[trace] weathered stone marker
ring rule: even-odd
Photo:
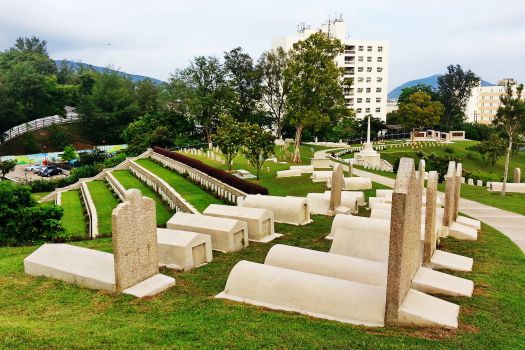
[[[421,264],[420,234],[422,197],[419,175],[415,170],[414,160],[409,158],[402,158],[399,167],[392,199],[392,219],[390,229],[390,239],[386,296],[385,324],[390,325],[399,324],[399,309],[411,287],[412,280],[416,274]]]
[[[112,216],[112,234],[115,274],[116,291],[120,292],[145,280],[159,273],[158,260],[156,218],[155,203],[151,198],[143,197],[140,191],[136,189],[130,189],[125,194],[125,201],[117,206],[113,211]]]
[[[520,168],[516,168],[514,169],[514,173],[513,182],[516,183],[520,183],[521,181],[521,170]]]
[[[437,189],[438,179],[438,174],[435,170],[428,173],[426,196],[425,223],[425,234],[423,254],[423,265],[431,265],[431,259],[436,249],[437,240],[436,229]]]
[[[344,185],[344,180],[343,165],[338,163],[334,167],[332,171],[331,185],[330,202],[329,211],[329,215],[334,215],[336,208],[341,206],[341,196],[342,189]]]
[[[462,167],[462,163],[456,163],[455,185],[454,192],[455,190],[454,201],[454,214],[453,219],[455,222],[457,218],[459,213],[459,207],[460,197],[461,187]]]
[[[454,216],[455,190],[455,174],[456,166],[454,161],[450,161],[448,166],[448,170],[444,180],[446,181],[445,190],[444,212],[443,219],[443,226],[449,227],[454,221]]]
[[[419,178],[421,183],[421,188],[424,188],[425,186],[425,161],[424,159],[420,159],[418,167],[419,174]]]

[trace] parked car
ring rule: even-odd
[[[26,171],[34,171],[35,168],[41,166],[38,164],[31,164],[33,165],[29,165],[23,169]]]
[[[37,174],[42,170],[43,166],[41,165],[35,165],[32,170],[33,172],[33,173]]]
[[[46,166],[41,166],[39,170],[35,172],[37,173],[35,174],[42,176],[43,172],[45,172],[46,171],[48,167]]]
[[[46,177],[62,174],[62,169],[58,168],[57,166],[51,165],[52,166],[48,166],[45,171],[42,172],[41,176]]]

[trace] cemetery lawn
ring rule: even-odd
[[[61,200],[61,206],[64,211],[61,222],[63,227],[73,236],[78,237],[86,237],[88,233],[87,230],[87,222],[85,213],[80,192],[79,190],[70,190],[62,193]]]
[[[35,193],[32,193],[32,197],[37,201],[49,194],[51,192],[39,192]]]
[[[210,204],[224,204],[224,202],[218,199],[198,185],[191,182],[187,179],[173,171],[162,166],[150,159],[140,159],[135,162],[137,163],[161,178],[166,181],[169,185],[200,212],[204,211]]]
[[[109,188],[105,181],[100,180],[96,180],[87,183],[88,188],[94,203],[97,213],[99,234],[112,234],[112,212],[119,202],[119,200]]]
[[[127,170],[119,170],[117,171],[113,171],[112,173],[115,177],[125,189],[129,189],[133,188],[138,189],[142,192],[143,195],[153,199],[156,204],[156,218],[158,227],[165,227],[166,223],[171,217],[174,213],[161,199],[156,192]]]
[[[231,268],[241,259],[262,263],[271,245],[279,243],[327,251],[330,243],[322,238],[329,232],[332,218],[314,215],[312,224],[298,227],[279,223],[275,230],[286,235],[268,244],[252,243],[247,248],[235,253],[223,254],[215,252],[213,262],[190,272],[175,272],[168,270],[161,271],[177,279],[177,286],[155,297],[141,300],[125,295],[118,295],[81,288],[51,279],[26,276],[23,271],[23,259],[38,247],[0,247],[0,348],[12,349],[58,348],[181,349],[258,349],[263,348],[304,349],[520,349],[524,345],[525,275],[525,256],[509,239],[485,224],[477,242],[444,239],[442,249],[475,258],[474,272],[456,274],[474,280],[476,287],[472,298],[449,297],[443,298],[461,306],[459,329],[455,331],[388,327],[382,328],[368,328],[313,318],[293,313],[276,311],[213,298],[224,289]],[[111,252],[112,246],[110,237],[71,244]]]

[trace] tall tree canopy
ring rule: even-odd
[[[224,111],[226,98],[228,95],[228,87],[226,83],[225,71],[222,65],[216,57],[210,57],[198,56],[191,62],[189,67],[172,75],[168,84],[167,103],[170,109],[185,115],[196,124],[202,128],[205,134],[208,143],[212,143],[212,136],[215,132],[218,123],[219,115]]]
[[[398,104],[408,103],[408,100],[411,95],[417,92],[423,92],[429,95],[433,101],[439,100],[439,93],[432,86],[425,84],[420,83],[403,89],[400,94],[397,101]]]
[[[231,94],[228,99],[227,107],[230,115],[241,122],[246,121],[259,124],[259,125],[267,123],[265,119],[265,114],[261,107],[262,89],[262,73],[260,67],[254,64],[253,60],[250,55],[242,51],[242,48],[238,47],[228,52],[225,52],[224,59],[224,64],[226,71],[229,85],[231,89]]]
[[[464,111],[469,98],[474,87],[478,86],[480,79],[477,75],[470,70],[464,71],[460,65],[448,65],[446,74],[438,77],[438,82],[440,98],[444,108],[444,112],[441,119],[440,125],[442,129],[449,130],[454,128],[458,128],[463,124],[465,117]]]
[[[282,126],[285,109],[286,99],[289,89],[284,73],[288,63],[288,54],[280,47],[275,50],[265,52],[261,57],[259,64],[262,72],[262,97],[264,102],[268,108],[269,112],[272,117],[272,123],[275,125],[277,137],[282,138]]]
[[[290,61],[285,71],[285,77],[290,88],[286,106],[286,120],[296,129],[294,151],[292,162],[300,162],[300,146],[303,130],[307,128],[318,130],[343,116],[348,114],[343,93],[343,86],[348,83],[343,80],[343,70],[337,66],[334,60],[336,56],[344,51],[344,47],[339,40],[330,38],[322,33],[315,33],[303,41],[295,43],[290,54]]]
[[[506,88],[506,94],[500,97],[501,105],[498,109],[496,116],[492,122],[503,129],[507,138],[508,144],[506,154],[503,184],[501,194],[505,196],[506,188],[506,184],[508,177],[509,163],[514,141],[518,140],[519,135],[522,135],[525,129],[525,100],[522,94],[524,88],[523,84],[516,87],[514,92],[513,88],[509,83]]]
[[[422,91],[412,93],[408,99],[408,101],[399,105],[398,113],[401,117],[401,124],[406,128],[412,130],[412,135],[414,138],[414,132],[421,129],[433,127],[439,124],[440,119],[443,114],[443,105],[438,101],[433,101],[430,95]]]

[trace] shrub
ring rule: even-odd
[[[449,154],[453,154],[455,153],[455,149],[451,147],[448,146],[444,148],[444,152]]]
[[[111,168],[116,166],[121,163],[127,158],[127,154],[122,152],[121,152],[105,160],[104,163],[103,162],[105,168]]]
[[[457,157],[455,157],[446,155],[440,156],[435,153],[428,155],[423,152],[423,154],[421,158],[425,160],[426,171],[437,171],[439,178],[439,182],[443,182],[446,175],[448,169],[448,165],[450,161],[455,161],[457,162],[461,160]]]
[[[60,222],[63,212],[62,208],[54,205],[39,206],[31,197],[31,190],[29,186],[21,185],[4,181],[0,183],[0,245],[28,244],[32,244],[50,241],[64,240],[68,239],[68,235],[62,227]]]
[[[474,181],[481,180],[484,182],[502,181],[502,177],[495,174],[491,173],[484,172],[477,169],[471,172],[464,170],[464,176],[473,179]]]
[[[208,175],[231,186],[249,194],[268,194],[268,190],[263,186],[238,178],[227,172],[221,169],[215,168],[207,165],[198,160],[186,156],[179,153],[173,152],[163,148],[157,147],[152,148],[155,152],[187,165]]]
[[[482,141],[488,139],[490,135],[495,129],[492,125],[488,125],[475,123],[467,123],[462,127],[465,132],[465,137],[466,139]]]

